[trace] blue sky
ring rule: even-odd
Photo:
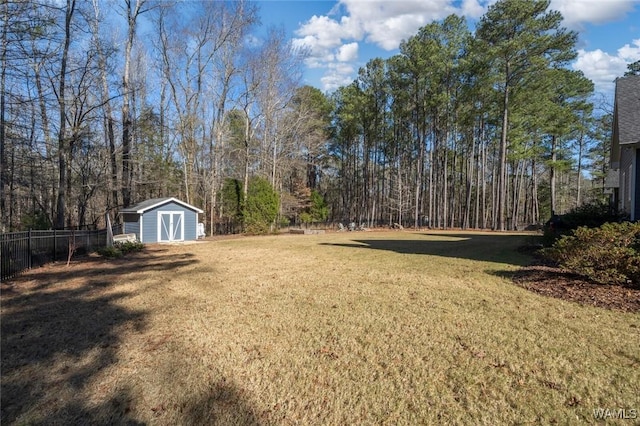
[[[418,28],[453,13],[466,16],[471,28],[495,0],[382,0],[294,1],[268,0],[259,2],[263,25],[283,25],[294,46],[305,46],[311,53],[305,64],[304,83],[328,92],[353,81],[359,68],[375,57],[386,58],[397,53],[400,41],[416,33]],[[613,88],[613,80],[625,72],[626,64],[640,59],[640,0],[551,0],[551,9],[558,10],[565,16],[564,26],[579,33],[578,58],[571,66],[584,72],[596,84],[596,91],[610,98]]]

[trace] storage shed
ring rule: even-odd
[[[120,212],[123,217],[123,233],[129,233],[136,234],[137,239],[143,243],[166,242],[196,240],[198,236],[198,214],[204,211],[177,199],[172,197],[165,198],[150,199],[121,210]]]

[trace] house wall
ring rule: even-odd
[[[619,200],[619,211],[629,214],[631,213],[632,185],[633,167],[633,157],[636,151],[635,149],[629,149],[626,147],[621,147],[620,164],[620,177]]]
[[[136,234],[137,239],[140,240],[140,230],[139,221],[140,215],[127,213],[123,215],[123,233],[132,233]]]
[[[153,209],[144,212],[142,222],[142,227],[143,242],[145,243],[158,242],[159,238],[158,233],[158,211],[169,212],[184,212],[184,240],[197,240],[197,213],[194,211],[176,203],[171,202],[157,207]]]
[[[640,173],[638,173],[638,168],[640,165],[640,149],[634,149],[634,153],[635,159],[633,163],[634,177],[634,182],[633,189],[634,187],[633,202],[633,214],[631,218],[633,220],[640,220]]]

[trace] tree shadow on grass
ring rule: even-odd
[[[13,284],[26,280],[34,280],[38,283],[35,289],[40,290],[49,287],[55,287],[61,281],[72,279],[83,279],[88,285],[110,286],[112,278],[133,273],[157,271],[169,271],[192,265],[200,261],[191,253],[174,254],[170,253],[164,254],[167,249],[146,249],[142,252],[131,253],[122,258],[110,259],[95,255],[75,257],[67,268],[65,262],[60,262],[33,269],[26,274],[17,278],[7,285],[3,286],[3,291],[10,292],[13,288]]]
[[[213,385],[206,391],[199,395],[189,396],[189,401],[185,403],[184,418],[185,422],[189,424],[200,425],[238,425],[257,426],[263,423],[260,419],[255,410],[248,402],[247,395],[233,383],[225,381]]]
[[[383,250],[401,254],[411,254],[435,256],[490,262],[510,264],[518,266],[524,266],[530,262],[531,257],[521,252],[517,249],[527,241],[528,235],[501,234],[449,233],[416,233],[414,239],[353,239],[351,243],[321,243],[325,245],[361,249]]]
[[[129,296],[126,292],[104,292],[105,288],[112,287],[117,276],[147,269],[167,271],[195,262],[192,258],[179,259],[151,256],[126,261],[116,265],[96,262],[95,268],[52,267],[34,271],[12,282],[2,284],[0,337],[1,349],[1,424],[23,423],[36,424],[137,424],[136,420],[129,417],[129,389],[113,385],[100,401],[88,402],[85,397],[85,390],[97,375],[118,362],[117,352],[121,342],[121,332],[144,330],[147,312],[143,310],[131,310],[120,306],[120,300]],[[73,278],[72,286],[65,282]]]

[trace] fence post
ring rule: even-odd
[[[32,269],[32,230],[33,229],[29,228],[28,233],[28,245],[27,249],[28,253],[28,269]]]
[[[57,249],[57,239],[56,230],[54,227],[53,234],[53,260],[54,262],[58,259],[56,259]]]

